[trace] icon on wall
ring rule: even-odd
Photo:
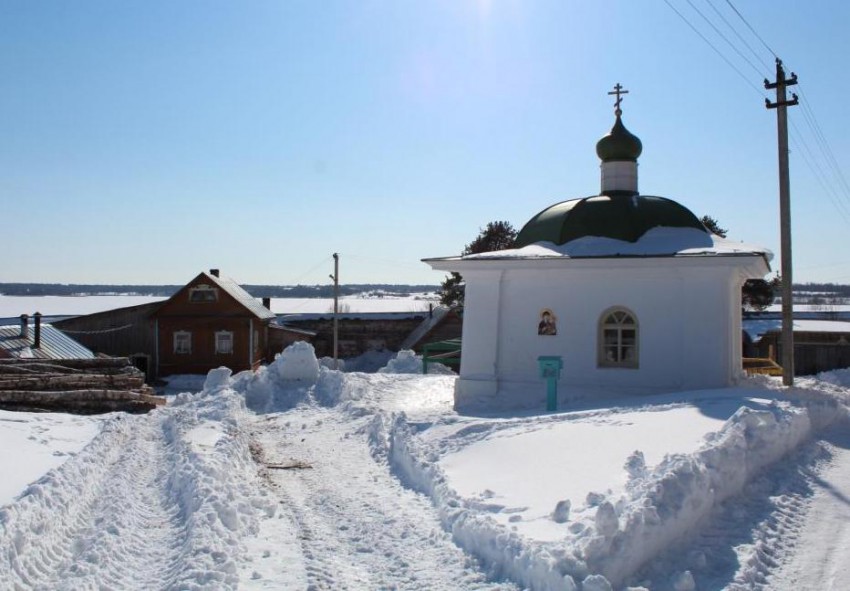
[[[540,320],[538,326],[538,335],[543,335],[552,336],[557,334],[557,319],[551,309],[545,308],[540,312]]]

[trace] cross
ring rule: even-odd
[[[624,90],[621,84],[617,83],[614,88],[614,91],[606,93],[609,95],[616,95],[615,110],[615,115],[619,117],[622,113],[620,106],[622,99],[621,94],[626,94],[630,91]]]

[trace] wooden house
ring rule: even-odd
[[[220,277],[218,269],[212,269],[209,273],[203,272],[158,307],[151,316],[154,332],[154,357],[158,376],[205,373],[211,369],[226,365],[235,372],[256,368],[265,360],[268,352],[269,326],[276,315],[232,280]]]

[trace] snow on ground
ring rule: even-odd
[[[167,298],[154,296],[139,296],[117,295],[101,296],[97,295],[85,296],[12,296],[0,294],[0,318],[9,318],[18,317],[22,314],[30,314],[39,312],[47,316],[70,315],[84,315],[119,308],[151,303],[164,300]]]
[[[29,483],[34,481],[50,470],[59,466],[86,446],[100,431],[104,418],[81,416],[54,413],[25,413],[0,410],[0,450],[4,450],[0,455],[0,506],[10,503]]]
[[[625,491],[629,475],[625,465],[636,451],[647,468],[657,466],[667,453],[688,454],[695,452],[703,443],[706,435],[723,427],[723,423],[740,407],[758,408],[767,406],[769,401],[746,398],[747,392],[734,390],[727,392],[705,392],[703,398],[668,404],[646,405],[643,409],[631,410],[633,400],[609,410],[561,413],[542,428],[539,418],[493,421],[483,439],[477,429],[469,429],[467,422],[461,422],[463,434],[446,434],[446,428],[435,428],[429,437],[439,437],[442,459],[438,462],[460,496],[472,499],[478,497],[491,508],[502,507],[493,517],[504,525],[513,524],[512,530],[536,539],[554,541],[564,537],[566,527],[551,518],[557,504],[566,501],[574,514],[594,509],[585,502],[589,495],[619,498]],[[586,449],[596,449],[595,454],[575,453]],[[457,431],[460,425],[453,425],[450,430]]]
[[[603,408],[575,407],[552,413],[471,417],[451,411],[454,376],[402,373],[417,363],[413,356],[402,356],[380,373],[337,372],[316,361],[308,344],[299,344],[257,373],[214,370],[205,379],[200,393],[175,395],[167,406],[143,416],[68,417],[101,428],[78,439],[77,452],[11,493],[18,498],[0,508],[0,578],[12,588],[281,589],[540,589],[592,591],[631,588],[683,591],[700,589],[842,589],[847,573],[842,559],[850,548],[850,526],[846,520],[850,485],[850,445],[844,424],[850,372],[832,372],[785,391],[772,379],[749,381],[741,388],[619,400]],[[36,444],[0,415],[0,436]],[[18,412],[11,418],[33,423],[27,434],[55,418]],[[9,462],[8,472],[20,472],[20,465]],[[41,445],[51,450],[59,435]]]

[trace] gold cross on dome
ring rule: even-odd
[[[615,115],[620,116],[622,113],[620,106],[622,99],[621,95],[630,93],[628,90],[624,90],[621,84],[617,83],[614,88],[614,91],[606,93],[609,95],[616,95],[615,110]]]

